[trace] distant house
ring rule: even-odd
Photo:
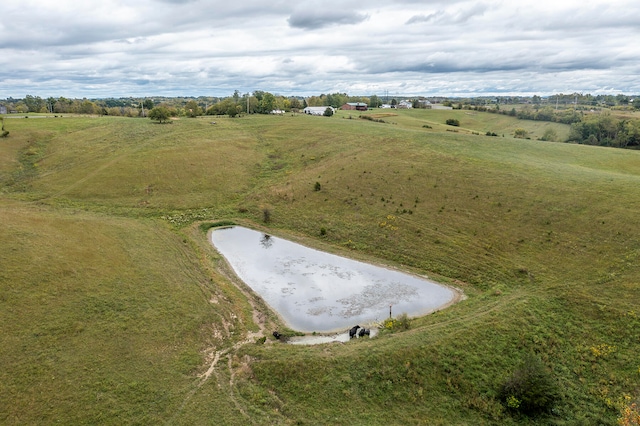
[[[270,114],[278,115],[282,115],[286,113],[285,112],[284,110],[277,109],[275,109],[271,111]]]
[[[382,104],[380,107],[380,108],[385,109],[389,109],[394,108],[394,106],[390,104]]]
[[[396,108],[401,109],[411,109],[413,106],[411,101],[406,100],[402,100],[397,104]]]
[[[334,114],[336,109],[330,106],[308,106],[303,109],[303,113],[311,115],[316,115],[320,116],[324,115],[325,112],[327,108],[331,109]]]
[[[367,111],[368,107],[369,106],[365,103],[358,102],[354,103],[348,103],[344,104],[341,108],[343,110],[350,110]]]
[[[3,105],[0,105],[0,114],[7,114],[7,107]]]

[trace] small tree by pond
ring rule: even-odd
[[[265,223],[269,223],[271,220],[271,210],[268,208],[263,208],[262,212],[263,214],[263,222]]]

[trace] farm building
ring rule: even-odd
[[[368,105],[366,103],[356,102],[354,103],[348,103],[344,104],[341,108],[343,110],[354,110],[365,111],[368,109]]]
[[[308,106],[303,109],[303,113],[311,115],[324,115],[325,112],[327,108],[330,108],[335,114],[335,108],[334,108],[330,106]]]
[[[412,107],[412,102],[407,100],[402,100],[397,104],[396,108],[401,109],[411,109]]]

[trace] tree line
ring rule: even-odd
[[[274,111],[295,112],[310,106],[330,106],[337,108],[349,102],[362,102],[375,109],[390,100],[376,96],[351,96],[346,93],[335,93],[306,97],[276,95],[266,91],[259,90],[242,94],[237,90],[229,97],[158,97],[138,98],[74,99],[62,97],[42,98],[38,96],[27,95],[22,99],[8,98],[0,102],[11,113],[64,113],[135,117],[155,117],[163,122],[171,117],[195,117],[203,115],[226,115],[234,117],[240,114],[267,114]],[[623,95],[605,95],[561,94],[545,98],[535,95],[531,97],[484,97],[460,99],[413,97],[414,107],[423,106],[419,100],[429,99],[457,109],[466,109],[508,115],[521,119],[556,122],[572,125],[567,142],[625,148],[640,148],[640,121],[636,119],[616,118],[608,112],[608,108],[629,110],[640,109],[640,98]],[[515,102],[525,103],[517,109],[511,105]],[[391,99],[391,104],[397,103],[397,99]]]

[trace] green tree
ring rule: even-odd
[[[202,115],[202,110],[201,108],[195,100],[191,100],[186,103],[185,108],[185,113],[188,117],[192,117],[193,118]]]
[[[327,107],[324,112],[323,115],[327,117],[331,117],[334,113],[332,108],[331,107]]]
[[[26,104],[28,113],[29,112],[42,112],[43,108],[45,108],[45,102],[41,97],[37,96],[35,97],[31,95],[26,95],[24,102]]]
[[[150,119],[158,121],[159,123],[163,123],[168,121],[170,117],[170,112],[167,107],[161,106],[157,106],[159,107],[154,107],[149,113],[149,117]]]
[[[267,114],[274,110],[276,107],[276,99],[274,95],[268,92],[265,92],[259,104],[259,109],[261,113]]]
[[[229,105],[226,112],[227,112],[228,116],[233,118],[234,117],[238,115],[241,109],[240,105],[237,105],[233,103]]]

